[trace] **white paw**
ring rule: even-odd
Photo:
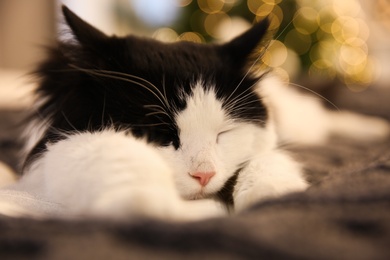
[[[291,193],[305,190],[308,185],[302,175],[302,171],[300,165],[287,155],[282,152],[276,150],[264,155],[262,155],[253,160],[249,165],[240,172],[235,189],[233,194],[235,211],[238,212],[244,210],[257,202]]]
[[[271,185],[257,183],[255,188],[254,186],[249,188],[245,190],[241,190],[236,192],[236,196],[234,196],[234,208],[236,212],[240,212],[261,201],[268,199],[274,198],[283,194],[285,192],[282,192],[278,191],[275,187]]]

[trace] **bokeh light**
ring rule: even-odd
[[[173,42],[177,40],[178,36],[178,34],[173,29],[164,27],[166,28],[161,28],[155,31],[152,36],[156,39],[165,42]]]
[[[181,7],[185,7],[191,4],[192,0],[178,0],[178,6]]]
[[[233,28],[237,16],[243,17],[251,23],[262,20],[266,17],[271,20],[270,29],[277,38],[271,42],[267,48],[262,47],[262,64],[272,68],[287,78],[302,76],[319,77],[328,80],[338,79],[345,83],[350,89],[358,91],[363,89],[371,84],[380,72],[375,60],[370,54],[366,43],[371,33],[365,19],[360,0],[205,0],[177,0],[177,6],[182,8],[183,19],[178,21],[169,28],[158,29],[153,36],[166,41],[186,40],[187,41],[202,42],[226,40],[226,23]],[[376,0],[378,6],[382,6],[383,10],[378,10],[378,18],[390,27],[390,5],[388,0]],[[225,30],[219,30],[223,23]]]
[[[201,34],[194,32],[184,32],[177,38],[180,40],[194,42],[200,43],[204,42],[204,39]]]
[[[228,20],[230,20],[230,18],[226,13],[222,12],[217,12],[219,13],[215,13],[209,14],[207,15],[204,21],[204,25],[205,29],[209,36],[213,37],[215,39],[219,39],[222,37],[219,33],[218,26],[220,23],[225,22]]]
[[[201,10],[205,13],[210,14],[214,14],[219,12],[222,11],[222,10],[224,6],[224,1],[222,0],[215,0],[211,1],[207,0],[198,0],[198,5]]]

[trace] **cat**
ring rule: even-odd
[[[24,174],[18,185],[40,198],[60,205],[62,217],[92,217],[125,220],[137,217],[149,217],[167,220],[195,220],[243,212],[256,202],[290,193],[304,191],[308,186],[301,165],[278,145],[283,142],[296,140],[304,142],[321,142],[339,128],[325,120],[313,120],[318,114],[325,118],[346,116],[324,110],[318,102],[283,89],[283,83],[266,70],[253,72],[253,54],[260,46],[264,47],[269,21],[265,19],[227,43],[215,44],[200,44],[188,42],[163,43],[149,38],[108,36],[84,21],[65,6],[61,9],[74,37],[69,41],[61,41],[49,51],[49,58],[36,70],[41,79],[37,90],[37,112],[31,118],[26,145],[27,154],[23,170]],[[306,124],[294,120],[282,131],[278,126],[283,124],[280,114],[287,111],[283,93],[288,93],[296,104],[308,104]],[[387,124],[372,118],[364,118],[362,126],[369,120],[376,126],[371,136],[384,136],[389,133]],[[299,117],[306,117],[298,112]]]

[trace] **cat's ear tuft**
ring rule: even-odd
[[[250,55],[260,47],[266,47],[270,40],[271,39],[266,39],[268,34],[269,20],[267,18],[256,24],[251,28],[242,34],[238,36],[229,42],[222,45],[221,47],[222,55],[229,57],[234,64],[241,65],[244,63],[246,63]]]
[[[80,43],[83,44],[91,45],[92,46],[96,44],[100,41],[108,38],[108,36],[83,20],[73,12],[67,7],[63,5],[62,7],[62,11],[66,21],[75,36]]]

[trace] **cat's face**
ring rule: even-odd
[[[186,97],[186,108],[176,114],[175,118],[179,135],[180,145],[178,149],[172,146],[159,148],[165,157],[171,164],[174,174],[176,185],[181,195],[188,199],[197,199],[207,197],[217,193],[231,177],[249,162],[254,156],[271,149],[274,144],[273,132],[269,129],[253,122],[242,121],[229,114],[222,101],[218,99],[213,86],[206,89],[201,81],[192,86],[192,93]]]
[[[270,147],[270,137],[267,128],[267,109],[254,89],[261,78],[247,73],[248,58],[266,32],[268,23],[264,22],[256,25],[250,30],[228,43],[221,45],[206,45],[183,42],[165,44],[152,40],[133,37],[108,37],[82,20],[65,8],[64,15],[78,42],[72,43],[60,43],[59,47],[53,50],[49,59],[39,69],[43,78],[40,88],[40,95],[46,100],[40,108],[40,114],[49,118],[52,126],[46,134],[45,140],[52,141],[56,134],[51,129],[62,131],[96,131],[109,127],[125,130],[138,137],[144,138],[159,149],[171,163],[175,173],[175,180],[182,195],[187,198],[200,198],[215,194],[224,186],[225,182],[249,161],[254,154]]]

